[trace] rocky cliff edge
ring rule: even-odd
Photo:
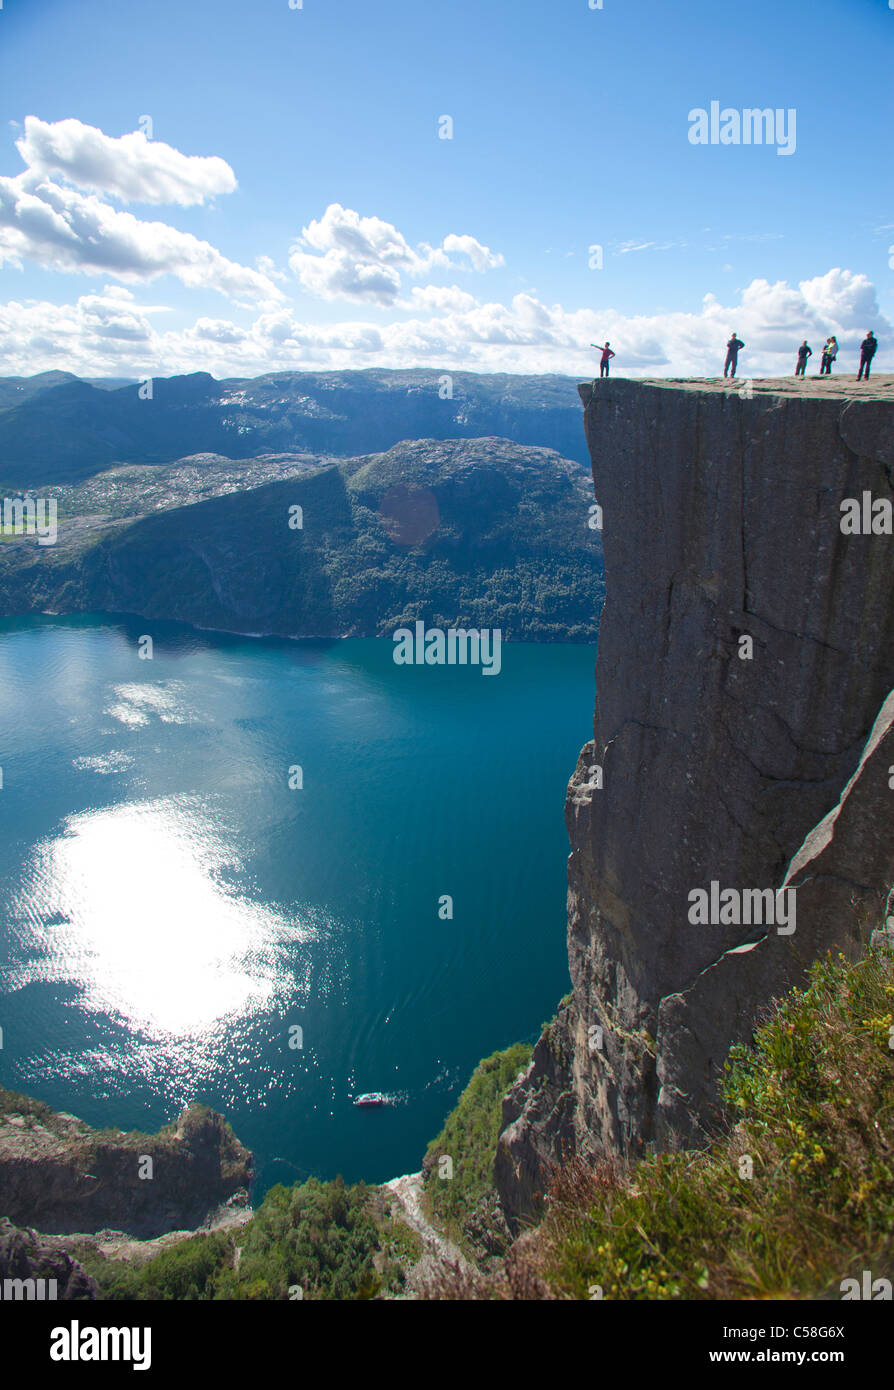
[[[495,1175],[506,1213],[516,1225],[535,1210],[552,1165],[570,1153],[635,1157],[649,1146],[664,1150],[699,1143],[719,1117],[717,1079],[731,1043],[746,1039],[770,1000],[802,980],[808,963],[829,949],[857,954],[885,914],[894,874],[894,795],[888,779],[894,760],[894,573],[890,516],[894,495],[894,377],[867,385],[843,378],[790,382],[599,381],[579,387],[597,499],[603,510],[606,599],[599,640],[593,741],[584,746],[568,790],[568,952],[573,990],[535,1051],[531,1066],[506,1098]],[[699,921],[698,890],[709,904],[710,921]],[[781,921],[794,888],[795,917]]]

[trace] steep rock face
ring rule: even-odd
[[[699,975],[687,989],[664,998],[659,1005],[657,1071],[660,1085],[656,1126],[659,1143],[670,1148],[688,1131],[692,1096],[711,1095],[711,1084],[732,1040],[746,1038],[763,1003],[798,981],[809,963],[828,950],[855,954],[885,919],[894,871],[890,770],[894,765],[894,691],[890,692],[880,712],[856,769],[835,807],[811,831],[789,865],[781,887],[796,889],[796,929],[791,938],[766,929],[756,940],[726,954]]]
[[[95,1131],[75,1117],[56,1112],[7,1092],[0,1120],[0,1214],[17,1224],[26,1224],[44,1232],[65,1234],[110,1228],[147,1238],[172,1230],[198,1227],[220,1206],[248,1188],[253,1176],[252,1158],[220,1115],[200,1105],[185,1110],[177,1122],[152,1135]]]
[[[549,1165],[575,1150],[575,1099],[571,1084],[573,1054],[568,1043],[569,1031],[566,1021],[567,1005],[560,1008],[556,1021],[545,1030],[535,1047],[528,1069],[503,1100],[501,1138],[495,1158],[494,1179],[510,1229],[516,1230],[520,1220],[536,1208]]]
[[[879,713],[894,684],[894,576],[890,535],[842,535],[840,503],[846,498],[894,498],[894,390],[884,377],[863,397],[855,383],[751,383],[747,390],[709,383],[611,381],[580,387],[598,500],[603,508],[607,599],[599,639],[594,740],[582,750],[565,805],[570,838],[568,942],[573,995],[556,1019],[570,1063],[561,1077],[533,1063],[508,1100],[496,1171],[507,1212],[524,1215],[550,1161],[571,1150],[636,1156],[649,1142],[665,1148],[697,1142],[716,1116],[718,1071],[732,1042],[747,1037],[761,1010],[828,947],[854,952],[878,921],[893,874],[894,797],[882,779],[890,758],[890,704]],[[692,925],[689,894],[713,883],[740,891],[798,885],[796,930],[781,936],[774,925]],[[574,1134],[567,1134],[570,1092]]]

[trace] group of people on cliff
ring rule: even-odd
[[[869,331],[861,344],[861,356],[857,380],[869,380],[871,364],[877,350],[878,342],[873,332]],[[832,363],[837,359],[839,348],[837,339],[833,334],[824,344],[821,355],[820,375],[831,375]],[[807,359],[814,353],[805,338],[798,349],[795,376],[806,376]]]
[[[860,345],[861,356],[857,380],[869,380],[871,365],[878,347],[878,342],[874,332],[870,330]],[[745,345],[734,330],[727,344],[727,351],[723,374],[724,378],[735,378],[737,373],[738,353]],[[832,335],[825,342],[821,355],[820,375],[831,375],[833,362],[838,358],[839,346],[836,336]],[[589,345],[601,352],[600,365],[600,377],[608,377],[610,373],[610,361],[617,354],[610,348],[610,344],[607,340],[603,345],[593,343]],[[798,348],[795,375],[805,377],[807,361],[813,352],[805,338]]]
[[[878,342],[874,332],[870,330],[860,345],[861,355],[857,380],[869,380],[871,364],[878,347]],[[734,331],[727,345],[727,353],[723,372],[724,378],[736,376],[739,351],[745,346]],[[831,335],[825,342],[821,355],[820,375],[831,375],[833,362],[838,358],[839,346],[836,335]],[[807,362],[813,351],[805,338],[798,349],[795,371],[796,376],[805,376]]]

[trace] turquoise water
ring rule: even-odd
[[[0,970],[0,1081],[100,1125],[154,1129],[195,1098],[223,1111],[257,1158],[258,1189],[310,1175],[379,1181],[414,1170],[480,1057],[520,1039],[532,1040],[566,990],[564,786],[592,726],[594,647],[504,644],[498,677],[471,667],[397,667],[389,640],[281,641],[203,633],[178,624],[90,616],[0,622]],[[379,1111],[354,1108],[351,1096],[370,1089],[387,1092],[396,1103]],[[152,627],[154,658],[141,661],[137,639]],[[444,895],[453,899],[453,920],[442,919]]]

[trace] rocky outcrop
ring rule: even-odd
[[[841,502],[849,498],[894,499],[894,389],[884,377],[863,395],[855,382],[775,383],[602,382],[580,387],[597,497],[603,509],[607,598],[599,640],[594,740],[584,748],[569,787],[565,816],[570,836],[568,942],[573,994],[554,1024],[569,1062],[559,1076],[540,1051],[510,1097],[496,1168],[504,1206],[519,1220],[560,1151],[635,1156],[651,1143],[662,1149],[698,1142],[718,1117],[717,1075],[731,1043],[747,1037],[763,1009],[828,948],[856,953],[879,921],[893,877],[894,795],[887,786],[894,665],[894,577],[891,535],[841,533]],[[692,892],[796,889],[796,930],[780,935],[777,922],[735,923],[731,908],[714,923],[691,921]]]
[[[43,1242],[34,1230],[17,1228],[5,1219],[0,1218],[0,1296],[5,1301],[26,1299],[44,1301],[67,1300],[94,1300],[97,1296],[97,1285],[80,1264],[64,1251]]]
[[[560,1007],[556,1020],[546,1028],[535,1047],[528,1068],[510,1089],[502,1104],[502,1128],[495,1159],[494,1180],[510,1230],[515,1231],[522,1219],[536,1210],[548,1179],[550,1168],[575,1152],[577,1146],[575,1128],[575,1098],[572,1086],[573,1056],[568,1040],[570,1035],[566,1017],[570,1000]]]
[[[0,1214],[19,1225],[30,1225],[44,1232],[67,1234],[112,1229],[143,1238],[201,1226],[216,1209],[235,1198],[248,1203],[247,1191],[253,1175],[252,1158],[221,1116],[201,1105],[184,1110],[177,1122],[152,1135],[93,1130],[74,1116],[55,1112],[24,1097],[5,1092],[0,1117]]]

